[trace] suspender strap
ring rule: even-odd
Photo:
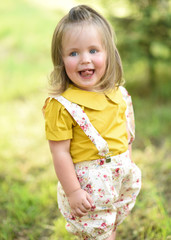
[[[79,105],[76,104],[71,102],[62,96],[57,96],[59,97],[53,97],[62,104],[74,119],[84,132],[89,138],[93,143],[95,145],[99,152],[98,154],[101,156],[105,156],[109,154],[109,150],[107,142],[102,138],[98,132],[91,123],[87,115],[86,114]]]
[[[74,119],[88,137],[96,147],[100,153],[97,153],[101,156],[108,158],[109,154],[109,150],[107,142],[102,138],[98,132],[91,123],[87,115],[86,114],[79,105],[76,104],[71,102],[62,96],[57,96],[59,97],[53,97],[62,104]],[[131,97],[128,93],[126,89],[124,87],[120,86],[119,88],[127,105],[127,108],[125,113],[128,127],[130,134],[129,145],[134,140],[135,136],[134,114],[133,110]]]
[[[128,141],[128,144],[131,144],[135,138],[135,129],[134,112],[132,102],[131,96],[129,95],[127,91],[124,87],[120,86],[119,88],[127,105],[127,108],[125,113],[126,117],[127,124],[128,130],[130,134]]]

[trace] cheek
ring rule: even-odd
[[[76,62],[74,60],[70,59],[66,59],[65,61],[64,59],[64,63],[65,69],[67,73],[67,74],[71,73],[76,70]]]
[[[98,67],[103,73],[105,71],[106,67],[106,57],[103,55],[99,57],[98,58],[96,61],[96,67]]]

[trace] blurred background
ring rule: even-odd
[[[56,196],[56,186],[57,182],[44,131],[44,121],[41,109],[47,96],[47,83],[52,67],[50,52],[51,39],[55,27],[61,17],[72,7],[78,4],[86,4],[93,7],[108,19],[116,32],[117,44],[123,63],[126,86],[132,96],[134,106],[136,122],[136,140],[133,145],[133,159],[142,171],[143,183],[141,192],[138,198],[136,206],[131,214],[118,229],[118,235],[117,240],[125,239],[130,240],[162,240],[171,239],[171,187],[171,89],[170,76],[171,48],[171,2],[167,0],[99,0],[95,1],[54,0],[7,0],[0,3],[0,133],[0,239],[5,240],[74,240],[77,239],[67,233],[65,229],[65,222],[57,209]]]

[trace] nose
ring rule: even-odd
[[[81,64],[87,64],[91,63],[91,59],[90,54],[86,52],[87,53],[82,53],[81,56]]]

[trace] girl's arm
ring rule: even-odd
[[[87,192],[82,189],[81,188],[80,184],[76,175],[74,166],[70,153],[70,140],[58,141],[53,141],[49,140],[49,144],[54,164],[55,171],[58,178],[60,182],[69,201],[72,213],[74,216],[78,216],[80,217],[86,215],[89,210],[91,209],[92,205],[92,201],[90,196]]]

